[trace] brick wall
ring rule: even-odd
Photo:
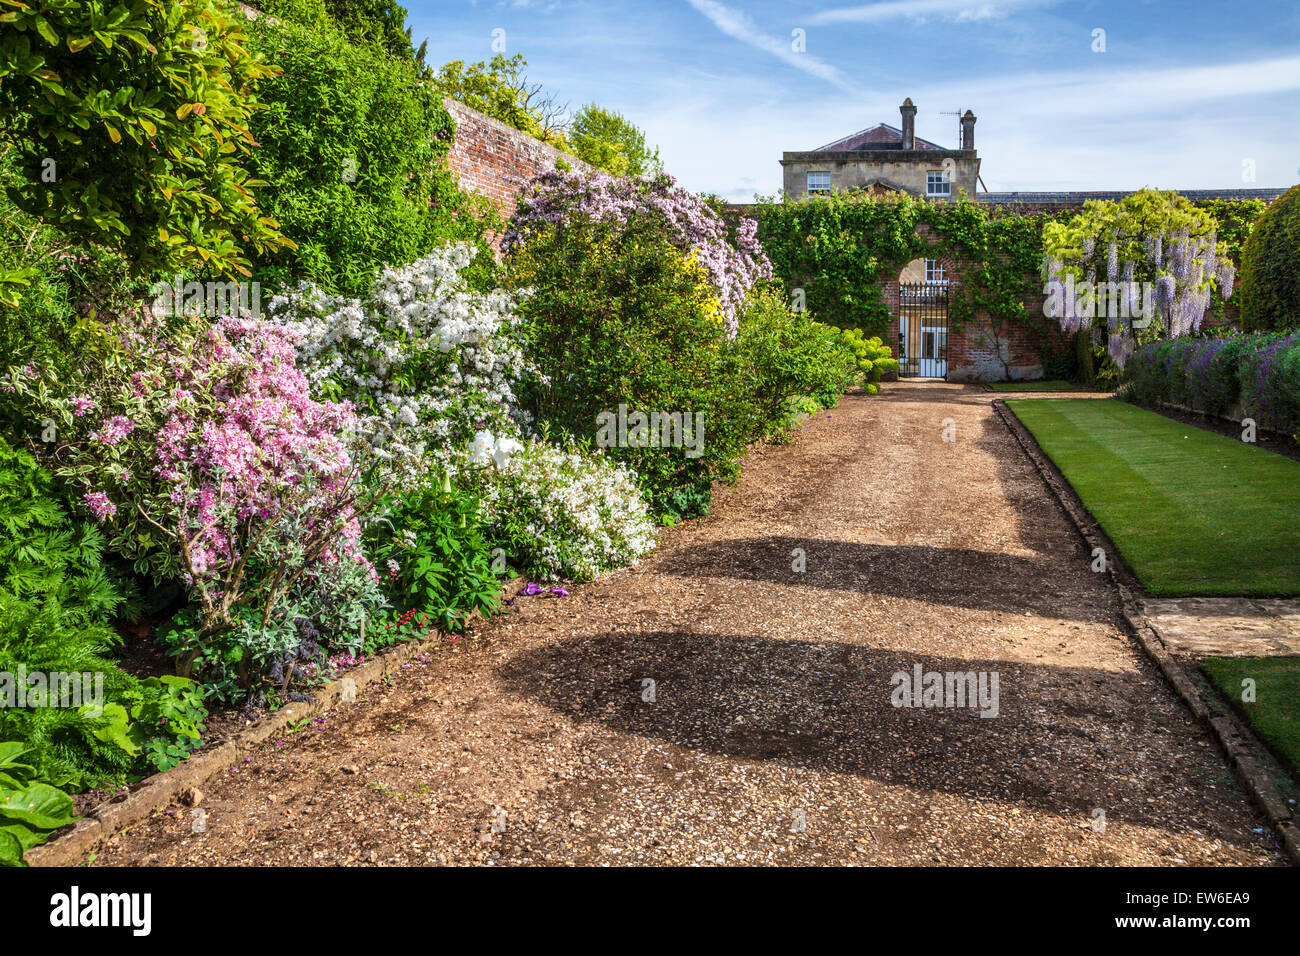
[[[509,218],[515,208],[517,194],[528,180],[537,175],[555,169],[560,159],[574,170],[590,171],[592,167],[577,158],[449,98],[442,101],[456,123],[455,138],[448,155],[448,163],[463,188],[488,197],[505,218]]]

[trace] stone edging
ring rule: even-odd
[[[199,752],[170,770],[149,776],[140,787],[118,802],[108,801],[98,806],[48,842],[29,851],[24,857],[29,865],[50,867],[79,865],[99,842],[167,807],[189,788],[196,788],[243,757],[253,754],[267,741],[281,736],[290,724],[327,712],[341,699],[344,679],[351,679],[358,691],[399,671],[402,666],[427,649],[429,641],[414,640],[391,646],[317,690],[311,701],[292,703],[271,714],[212,749]],[[525,584],[526,577],[516,577],[504,585],[502,600],[514,597]]]
[[[1156,664],[1182,700],[1199,720],[1207,726],[1240,779],[1279,835],[1290,859],[1300,865],[1300,827],[1295,816],[1270,776],[1269,767],[1277,762],[1235,713],[1217,696],[1207,695],[1189,675],[1181,662],[1170,653],[1154,626],[1143,616],[1135,598],[1134,590],[1118,570],[1119,560],[1107,560],[1107,572],[1119,594],[1124,618],[1148,657]],[[1089,548],[1101,547],[1109,557],[1119,558],[1117,551],[1075,493],[1042,452],[1033,436],[1006,406],[1003,399],[993,401],[994,409],[1034,466]]]

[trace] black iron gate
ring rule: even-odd
[[[899,287],[899,348],[898,353],[900,377],[945,377],[947,372],[948,327],[948,283],[901,283]]]

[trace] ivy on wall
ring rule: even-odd
[[[890,327],[891,312],[881,287],[916,258],[946,258],[957,262],[960,281],[953,285],[949,306],[951,328],[958,329],[981,313],[995,325],[1015,324],[1031,330],[1041,328],[1041,317],[1028,314],[1024,300],[1041,289],[1042,225],[1053,216],[993,210],[966,199],[949,203],[932,203],[907,195],[883,198],[841,193],[789,202],[763,201],[752,211],[759,224],[759,237],[776,273],[789,290],[802,289],[808,310],[824,323],[882,334]]]

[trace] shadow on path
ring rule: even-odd
[[[622,734],[640,735],[742,761],[758,761],[856,775],[893,785],[1027,805],[1052,813],[1087,815],[1092,808],[1105,807],[1108,816],[1156,827],[1170,827],[1167,791],[1203,782],[1188,780],[1190,741],[1169,739],[1184,723],[1170,708],[1151,703],[1149,675],[934,657],[840,643],[819,643],[752,636],[663,631],[644,633],[605,633],[563,641],[517,654],[498,671],[508,689],[578,721],[596,721]],[[892,674],[921,664],[923,671],[998,672],[998,717],[984,718],[974,709],[895,708],[891,703]],[[655,702],[642,700],[646,679],[655,681]],[[1132,766],[1134,751],[1146,754],[1140,770]],[[1184,825],[1217,827],[1212,821],[1183,821]],[[1234,842],[1241,836],[1231,831],[1215,835]]]
[[[1109,621],[1108,609],[1069,604],[1051,584],[1052,567],[1043,559],[966,549],[941,548],[919,545],[875,545],[791,536],[767,536],[756,538],[737,538],[677,548],[657,560],[655,571],[688,578],[723,577],[890,596],[957,607],[992,610],[1007,613],[1030,613],[1052,618]],[[797,548],[805,553],[806,571],[792,570]]]

